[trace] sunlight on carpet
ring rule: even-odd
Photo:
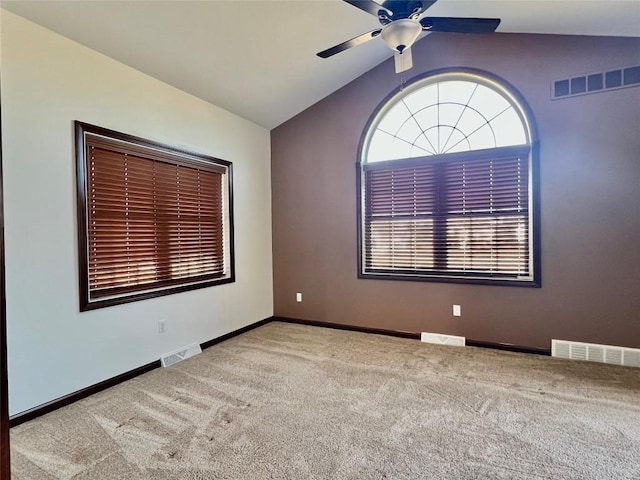
[[[640,476],[640,369],[472,348],[443,347],[400,338],[273,322],[208,349],[200,355],[166,369],[158,369],[11,430],[12,478],[16,480],[311,479],[469,479],[638,480]]]

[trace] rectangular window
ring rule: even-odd
[[[486,281],[508,283],[533,283],[533,265],[531,238],[529,148],[507,147],[490,150],[370,163],[362,166],[363,197],[361,227],[361,278],[427,279],[457,281]]]
[[[188,152],[76,121],[78,185],[78,217],[80,272],[80,307],[81,311],[144,299],[162,295],[234,281],[232,245],[231,162]]]

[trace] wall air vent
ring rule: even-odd
[[[576,342],[552,339],[552,356],[562,358],[613,364],[635,367],[640,367],[640,349],[635,349],[623,347]]]
[[[640,66],[632,66],[628,67],[583,75],[553,81],[551,85],[551,96],[552,100],[618,89],[636,86],[640,86]]]
[[[449,335],[421,332],[421,342],[432,343],[441,345],[458,346],[465,346],[466,342],[465,337]]]
[[[192,344],[172,352],[170,352],[161,356],[161,363],[163,367],[167,367],[175,364],[181,361],[194,356],[202,352],[201,348],[199,344]]]

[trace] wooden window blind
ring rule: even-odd
[[[363,274],[369,274],[461,278],[523,279],[531,276],[531,263],[529,232],[529,149],[509,147],[482,151],[367,164],[363,166],[364,195],[363,236]]]
[[[84,168],[84,209],[86,239],[80,248],[86,248],[84,271],[80,273],[87,278],[81,286],[86,295],[84,307],[118,303],[117,298],[138,299],[177,291],[171,287],[189,287],[208,286],[219,280],[230,278],[225,241],[229,234],[225,220],[225,187],[228,165],[194,160],[172,152],[85,132],[83,136]]]

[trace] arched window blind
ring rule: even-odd
[[[455,72],[428,77],[415,83],[383,105],[367,131],[360,166],[360,277],[372,278],[486,282],[534,286],[538,284],[533,231],[533,170],[530,129],[523,109],[507,89],[493,81],[476,75]]]

